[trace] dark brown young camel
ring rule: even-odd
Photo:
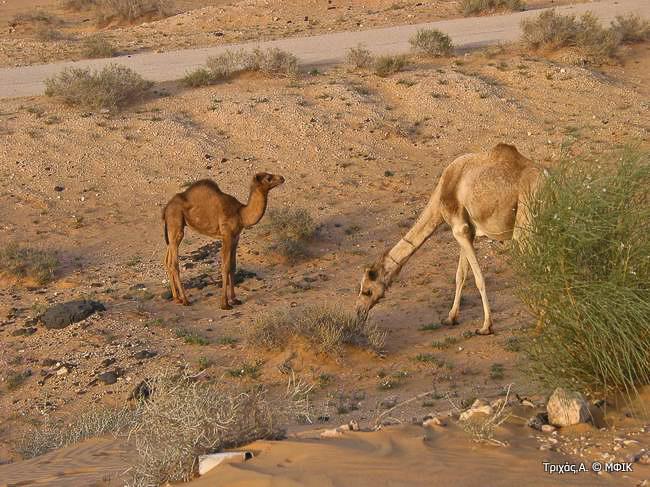
[[[221,309],[232,309],[231,304],[242,304],[235,296],[234,285],[234,277],[236,270],[236,252],[240,234],[243,229],[252,227],[260,221],[266,210],[269,191],[285,182],[282,176],[265,173],[258,173],[253,177],[248,201],[245,206],[235,198],[222,192],[215,182],[207,179],[196,182],[183,192],[175,195],[166,206],[163,213],[165,239],[167,246],[165,265],[169,280],[174,301],[184,305],[189,305],[180,277],[178,261],[178,248],[184,236],[184,226],[188,225],[201,234],[222,240],[221,256],[222,260],[222,284]]]

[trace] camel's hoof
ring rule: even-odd
[[[230,310],[234,309],[228,304],[221,304],[220,307],[220,309],[225,310]]]
[[[231,303],[234,305],[239,305],[244,304],[239,299],[235,298],[231,300]]]
[[[190,306],[190,302],[186,299],[182,300],[181,299],[180,304],[182,304],[184,306]]]
[[[481,328],[481,329],[474,330],[477,335],[482,335],[484,336],[493,334],[492,328],[486,329]]]
[[[445,326],[454,326],[458,325],[458,321],[454,319],[447,318],[443,320],[442,321],[442,325]]]

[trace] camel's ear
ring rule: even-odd
[[[254,178],[258,183],[262,183],[263,180],[265,176],[265,173],[257,173]]]

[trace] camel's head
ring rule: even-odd
[[[356,303],[356,311],[358,320],[365,322],[366,321],[370,310],[384,295],[387,286],[384,278],[383,259],[380,259],[370,267],[366,268],[361,281],[359,294]]]
[[[284,183],[285,180],[283,176],[279,175],[269,174],[271,173],[260,172],[255,175],[254,178],[253,184],[257,186],[266,191],[268,191]]]

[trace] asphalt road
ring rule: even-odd
[[[100,68],[110,63],[118,62],[135,70],[147,79],[158,82],[180,79],[190,70],[204,64],[207,58],[221,53],[228,49],[246,49],[276,47],[294,53],[304,66],[325,66],[342,62],[348,49],[362,43],[375,54],[391,54],[407,52],[410,48],[408,40],[418,29],[435,28],[449,34],[458,50],[471,49],[501,42],[516,41],[520,35],[520,20],[540,14],[540,9],[504,15],[454,19],[420,24],[396,26],[369,30],[343,32],[305,37],[297,37],[271,41],[224,45],[209,48],[189,49],[159,53],[144,53],[105,59],[86,60],[11,68],[0,68],[0,98],[31,96],[42,94],[44,89],[44,80],[67,67],[85,67]],[[650,0],[605,0],[601,1],[557,7],[558,13],[579,15],[590,10],[606,24],[620,14],[635,13],[650,19]]]

